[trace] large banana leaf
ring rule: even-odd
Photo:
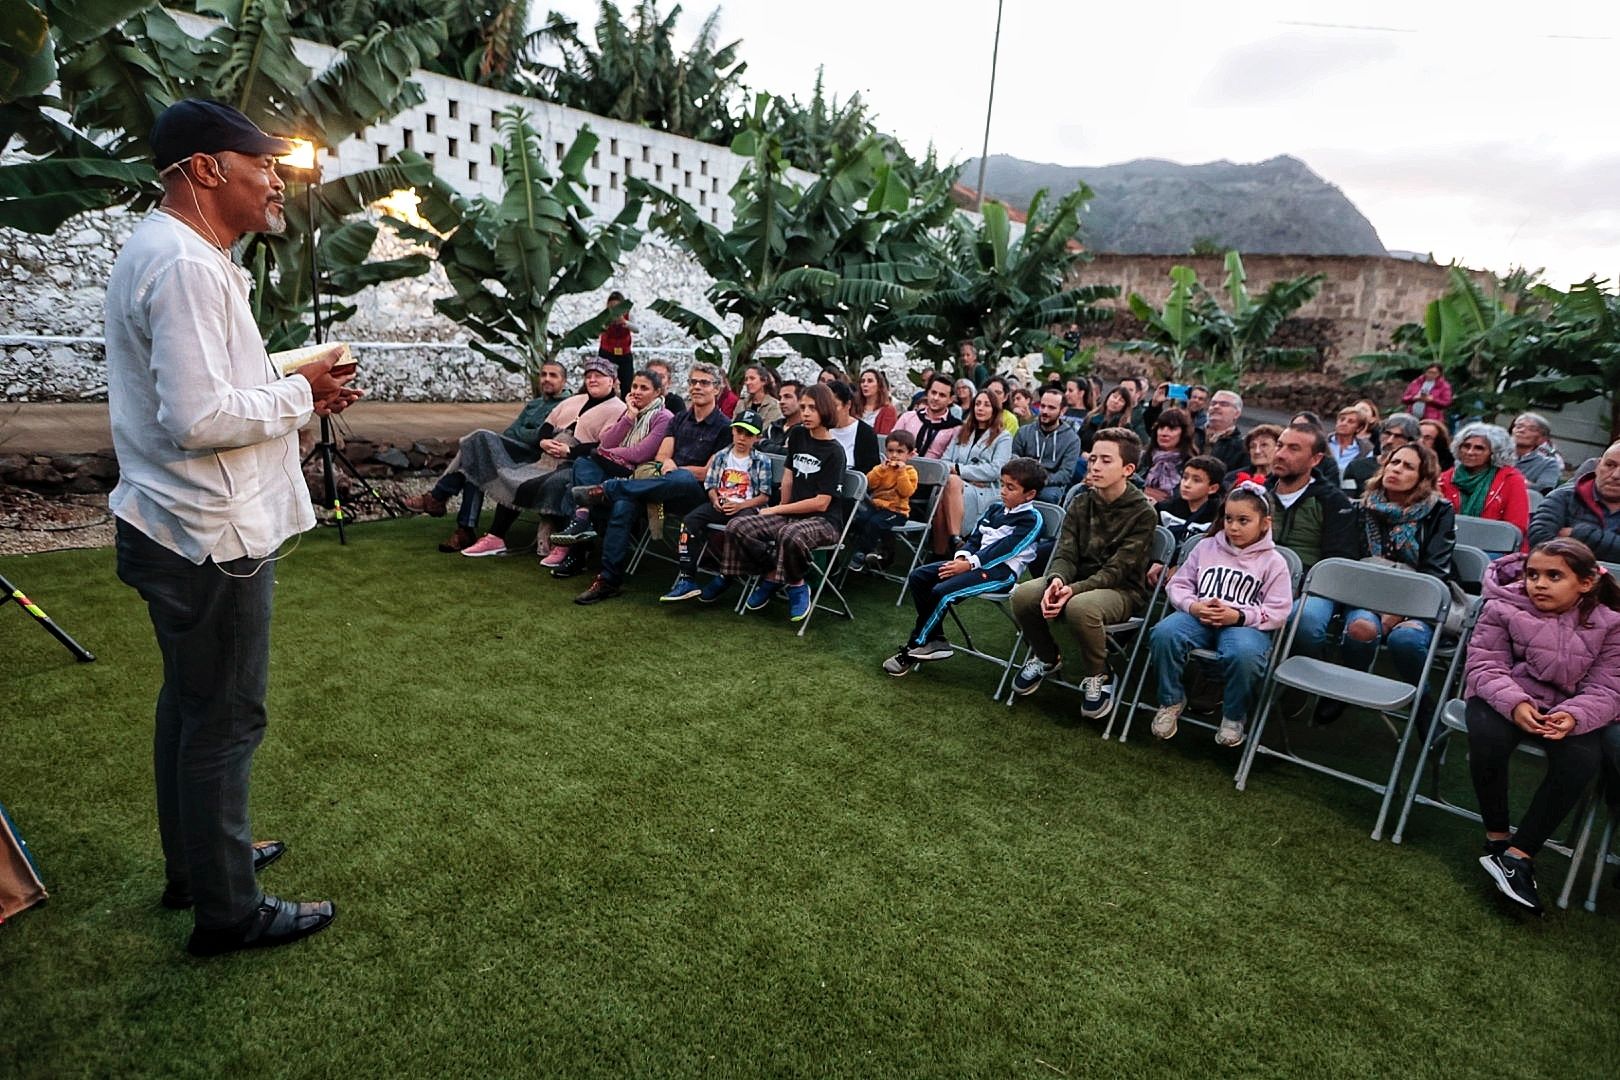
[[[681,305],[663,298],[653,300],[649,306],[651,310],[679,327],[695,338],[702,340],[726,337],[724,331],[712,321]]]
[[[410,74],[439,53],[447,37],[447,24],[441,17],[398,28],[378,25],[360,47],[348,50],[307,84],[299,96],[299,110],[315,124],[319,143],[329,147],[338,145],[367,126],[371,117],[396,115],[426,100],[419,86],[410,80]]]
[[[92,40],[119,26],[136,13],[155,6],[156,0],[30,0],[39,7],[47,18],[59,46],[73,45]]]
[[[125,200],[127,188],[155,185],[156,173],[149,165],[128,163],[104,158],[64,158],[22,163],[0,167],[0,225],[42,235],[54,233],[67,219],[86,210],[104,208]]]
[[[0,103],[39,94],[46,90],[56,77],[56,61],[51,45],[50,27],[43,12],[26,0],[11,0],[8,4],[0,6]]]

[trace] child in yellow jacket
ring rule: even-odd
[[[918,486],[917,472],[909,462],[915,451],[915,438],[909,431],[893,430],[885,436],[885,459],[867,473],[868,488],[851,526],[849,544],[853,553],[849,565],[850,570],[857,572],[880,569],[883,563],[883,556],[875,550],[891,529],[906,522],[910,515],[910,500]]]

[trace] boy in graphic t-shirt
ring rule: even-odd
[[[709,524],[723,524],[733,518],[755,514],[769,499],[772,479],[770,460],[754,449],[765,422],[756,410],[740,410],[731,423],[732,445],[728,450],[717,452],[710,461],[705,483],[707,502],[690,512],[683,520],[678,549],[679,574],[672,588],[660,598],[660,602],[678,602],[700,596],[702,590],[696,581],[697,563],[709,539]]]

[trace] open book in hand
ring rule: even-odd
[[[269,354],[270,361],[283,376],[291,375],[300,368],[312,362],[335,347],[341,348],[341,353],[331,369],[334,374],[340,374],[356,365],[355,357],[347,344],[329,342]]]

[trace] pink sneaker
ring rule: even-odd
[[[508,553],[504,540],[491,534],[486,534],[475,542],[461,551],[462,555],[469,557],[502,556]]]
[[[553,547],[540,561],[542,566],[549,568],[558,566],[565,560],[570,550],[565,547]]]

